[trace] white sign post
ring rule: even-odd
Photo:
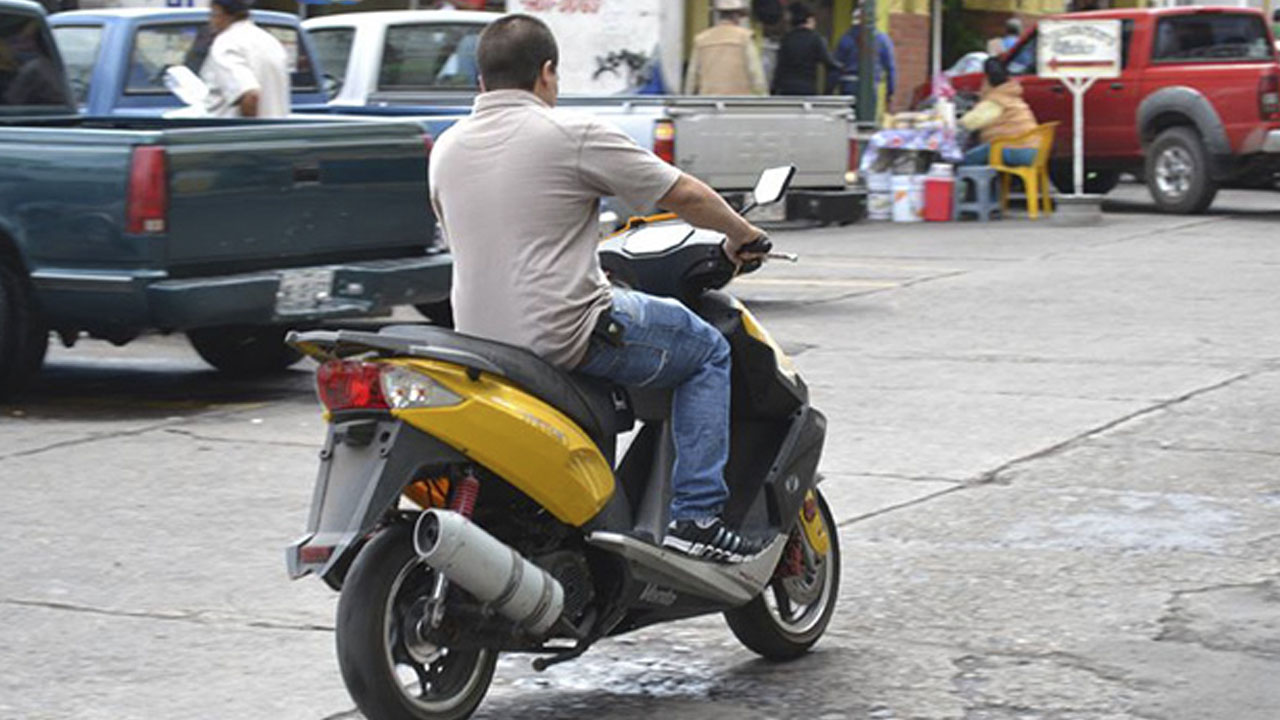
[[[1038,76],[1060,79],[1073,95],[1074,185],[1076,197],[1083,196],[1084,173],[1083,158],[1084,96],[1098,79],[1119,77],[1121,70],[1122,34],[1120,20],[1048,20],[1038,23]]]

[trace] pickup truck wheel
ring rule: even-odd
[[[244,377],[258,376],[280,372],[297,362],[302,357],[299,352],[284,344],[284,330],[276,327],[225,326],[192,330],[187,333],[190,342],[201,358],[222,372],[232,375]]]
[[[9,396],[24,386],[29,378],[39,370],[43,363],[48,341],[48,332],[39,313],[34,306],[28,287],[19,274],[7,266],[0,265],[0,398]]]
[[[426,303],[415,305],[416,310],[435,325],[446,328],[454,328],[454,322],[451,301],[447,299],[431,303]]]
[[[1086,194],[1106,195],[1118,185],[1120,178],[1120,172],[1112,170],[1093,170],[1086,168],[1083,189]],[[1055,163],[1050,168],[1051,181],[1060,194],[1075,194],[1073,167],[1070,163]]]
[[[1211,178],[1208,156],[1198,135],[1194,130],[1184,127],[1174,127],[1162,132],[1149,147],[1146,168],[1146,179],[1149,190],[1158,207],[1163,211],[1181,214],[1198,214],[1208,209],[1217,193],[1219,185]]]

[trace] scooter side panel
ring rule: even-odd
[[[611,465],[588,435],[566,416],[553,407],[500,378],[485,374],[475,379],[468,378],[464,369],[444,363],[428,361],[409,361],[405,363],[437,380],[463,399],[461,403],[447,407],[395,410],[393,414],[420,430],[443,441],[462,454],[494,472],[542,506],[560,521],[579,528],[598,514],[616,491]]]

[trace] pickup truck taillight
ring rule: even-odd
[[[165,151],[162,147],[147,146],[135,148],[133,152],[127,199],[127,214],[126,231],[131,234],[152,234],[165,232],[167,228],[168,195],[167,188],[167,164]]]
[[[1259,81],[1258,95],[1260,115],[1263,120],[1273,120],[1280,115],[1280,75],[1272,73],[1262,76]]]
[[[669,164],[675,165],[675,130],[673,122],[669,120],[659,120],[654,124],[653,145],[653,152],[661,159]]]

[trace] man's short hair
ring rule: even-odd
[[[249,17],[249,12],[254,3],[253,0],[212,0],[211,4],[220,6],[225,11],[235,19],[243,19]]]
[[[481,33],[477,53],[479,72],[486,90],[517,89],[532,91],[535,87],[543,66],[550,61],[554,67],[558,65],[558,48],[553,34],[545,23],[534,17],[522,14],[512,14],[494,21]]]
[[[792,3],[787,7],[791,17],[791,24],[797,28],[809,20],[814,14],[807,4],[797,1]]]

